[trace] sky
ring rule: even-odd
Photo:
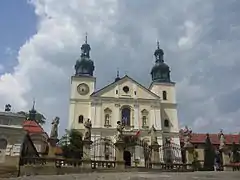
[[[160,40],[160,46],[165,51],[164,59],[171,68],[171,78],[176,83],[178,106],[178,117],[181,126],[187,125],[197,132],[218,132],[222,129],[227,132],[236,133],[240,132],[240,83],[239,79],[240,75],[240,20],[240,0],[234,0],[134,0],[29,0],[0,0],[0,109],[3,110],[6,103],[11,103],[13,111],[27,110],[31,109],[33,97],[36,101],[36,109],[47,117],[47,122],[45,126],[46,131],[50,131],[50,123],[55,116],[60,116],[60,128],[62,132],[67,127],[70,83],[70,78],[73,73],[76,60],[80,55],[80,48],[84,40],[85,32],[88,32],[88,41],[92,48],[91,57],[95,64],[95,75],[97,79],[97,90],[113,81],[116,75],[116,70],[119,69],[122,76],[126,74],[148,87],[151,82],[150,72],[154,62],[153,52],[156,48],[156,41]]]

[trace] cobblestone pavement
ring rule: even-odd
[[[67,175],[62,175],[56,176],[58,175],[50,176],[33,176],[14,178],[9,178],[8,180],[12,179],[13,180],[66,180],[240,180],[240,172],[202,172],[180,173],[164,173],[158,172],[160,173],[144,172],[146,173],[140,172],[129,172],[125,173],[99,173]]]

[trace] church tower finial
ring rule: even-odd
[[[35,102],[36,104],[35,99],[34,97],[33,100],[33,106],[32,108],[34,111],[35,107]]]
[[[157,42],[157,49],[160,49],[160,43],[158,39]]]
[[[160,49],[160,43],[157,39],[157,48],[154,53],[155,59],[156,57],[156,62],[164,62],[163,57],[164,53],[162,49]]]
[[[117,75],[115,79],[115,82],[121,79],[119,75],[119,69],[117,69]]]
[[[33,99],[33,104],[32,108],[29,112],[29,120],[34,121],[36,120],[36,113],[37,113],[35,109],[35,99]]]
[[[157,48],[154,53],[155,59],[155,64],[152,69],[151,73],[152,77],[152,81],[157,82],[171,82],[170,77],[170,70],[169,66],[165,63],[163,58],[164,54],[164,51],[160,48],[160,44],[158,40],[157,43]]]
[[[87,37],[88,39],[88,33],[86,31],[85,36],[85,44],[87,44],[87,39],[88,41]]]
[[[85,41],[83,45],[81,47],[81,55],[79,59],[77,61],[75,65],[75,76],[93,76],[94,68],[95,70],[94,63],[90,58],[90,54],[91,48],[89,44],[88,43],[88,34],[86,31],[85,37]]]

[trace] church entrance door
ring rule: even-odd
[[[128,167],[132,166],[131,165],[131,153],[128,151],[124,151],[123,153],[123,157],[125,162],[125,166]]]

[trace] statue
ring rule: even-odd
[[[190,129],[186,126],[185,127],[181,132],[183,136],[184,140],[184,147],[187,147],[192,146],[191,142],[190,142],[192,134],[192,130]]]
[[[54,117],[56,118],[52,121],[51,125],[52,123],[52,126],[50,136],[51,139],[57,139],[58,137],[58,127],[60,118],[58,117]]]
[[[85,142],[87,139],[87,141],[91,141],[91,134],[92,124],[90,120],[91,119],[87,119],[87,121],[85,121],[84,125],[85,129],[84,138]]]
[[[158,144],[157,139],[156,130],[153,124],[152,127],[149,129],[148,134],[152,135],[151,136],[151,145]]]
[[[223,130],[220,130],[220,132],[218,136],[219,138],[220,144],[219,148],[220,150],[224,148],[225,146],[225,138],[223,132]]]
[[[122,140],[123,135],[122,137],[124,127],[121,122],[122,121],[118,121],[117,124],[117,135],[116,140],[118,141],[122,141],[123,139]]]

